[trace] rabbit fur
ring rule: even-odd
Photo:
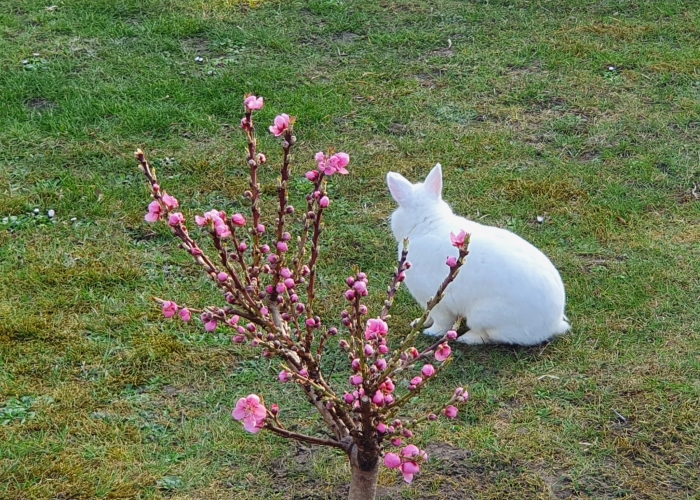
[[[391,216],[391,228],[399,246],[398,252],[401,256],[404,238],[409,238],[408,259],[413,266],[406,272],[405,283],[412,296],[425,308],[448,273],[447,256],[458,256],[458,250],[451,244],[450,233],[458,234],[462,229],[471,234],[468,256],[456,279],[447,287],[445,297],[431,312],[424,333],[439,337],[453,327],[458,318],[465,318],[469,330],[457,340],[466,344],[499,343],[523,345],[536,345],[568,331],[571,327],[565,315],[565,289],[559,273],[550,260],[537,248],[519,236],[505,229],[483,225],[456,215],[442,198],[442,165],[437,164],[422,183],[413,184],[398,173],[392,172],[387,173],[387,186],[398,207]]]

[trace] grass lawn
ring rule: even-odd
[[[320,278],[322,299],[338,296],[355,263],[368,273],[374,291],[382,290],[397,256],[386,218],[394,207],[383,180],[390,169],[418,181],[439,161],[444,166],[446,198],[461,215],[513,230],[543,249],[560,269],[567,287],[572,333],[543,347],[460,347],[443,383],[433,386],[426,400],[441,400],[456,384],[468,385],[473,398],[457,420],[430,423],[417,440],[433,457],[411,486],[385,468],[380,475],[380,493],[386,498],[550,499],[565,498],[691,499],[700,491],[700,2],[688,0],[295,0],[248,3],[231,0],[60,0],[0,0],[0,499],[112,499],[342,498],[350,475],[346,460],[332,451],[306,448],[270,435],[250,436],[229,415],[236,398],[257,391],[281,406],[284,420],[302,430],[321,429],[293,387],[273,383],[279,367],[221,333],[206,334],[199,324],[165,321],[151,296],[200,305],[218,296],[163,226],[143,223],[149,194],[131,153],[140,146],[159,167],[162,184],[180,199],[187,218],[215,207],[230,210],[244,206],[244,139],[238,127],[246,91],[267,98],[257,123],[266,124],[281,111],[297,116],[296,176],[313,166],[313,153],[331,147],[351,153],[351,175],[334,181]],[[398,335],[419,310],[404,290],[393,312]],[[267,135],[260,142],[270,161],[280,158],[277,143]],[[264,191],[274,193],[275,171],[263,172]],[[327,305],[328,318],[337,318],[338,305]],[[375,312],[383,297],[374,294]]]

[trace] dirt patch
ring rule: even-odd
[[[679,190],[674,197],[677,203],[681,205],[700,200],[700,186],[695,182],[692,187],[681,191]]]

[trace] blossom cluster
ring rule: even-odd
[[[297,383],[309,403],[316,407],[329,429],[331,439],[289,431],[279,419],[279,408],[274,404],[267,408],[259,395],[251,394],[238,400],[232,414],[248,432],[257,433],[264,429],[285,437],[315,444],[338,447],[353,458],[360,449],[365,461],[378,461],[387,446],[401,447],[400,451],[383,454],[386,467],[400,469],[406,482],[411,482],[428,455],[413,444],[405,444],[403,440],[412,439],[417,426],[422,422],[436,420],[439,415],[456,419],[459,405],[467,401],[468,393],[460,387],[444,405],[424,415],[412,418],[401,418],[400,410],[419,394],[452,360],[450,342],[458,335],[453,329],[426,349],[418,350],[413,343],[433,308],[441,299],[447,286],[454,280],[468,252],[469,235],[463,231],[451,235],[451,242],[459,251],[459,257],[448,259],[448,274],[423,315],[401,341],[391,339],[389,320],[394,297],[410,269],[407,240],[381,312],[371,315],[365,302],[370,292],[369,277],[359,270],[346,279],[345,306],[339,318],[340,328],[328,325],[316,313],[317,262],[319,257],[323,218],[331,203],[326,187],[327,180],[335,175],[349,175],[350,156],[343,152],[318,152],[315,156],[316,168],[307,171],[305,177],[311,184],[305,209],[297,211],[288,201],[292,158],[291,151],[296,142],[293,130],[295,119],[286,114],[277,115],[268,131],[281,139],[283,157],[277,189],[278,209],[275,218],[266,223],[260,209],[261,190],[257,171],[268,162],[266,155],[258,151],[253,113],[263,108],[265,99],[250,94],[244,100],[245,115],[240,122],[248,140],[247,163],[250,169],[250,189],[243,194],[250,203],[250,215],[215,209],[194,217],[194,221],[212,241],[218,257],[209,256],[190,234],[178,200],[161,189],[153,169],[140,150],[135,154],[149,182],[153,199],[144,218],[147,222],[166,221],[185,249],[222,292],[226,305],[197,308],[182,306],[171,300],[158,299],[166,318],[178,317],[188,322],[197,313],[206,330],[212,332],[221,327],[231,331],[233,343],[247,343],[262,350],[263,356],[280,360],[279,383]],[[349,371],[346,388],[338,390],[325,379],[321,367],[321,359],[330,345],[336,345],[347,354]],[[287,228],[291,218],[299,220],[300,232],[293,237]],[[336,343],[329,340],[340,336]]]

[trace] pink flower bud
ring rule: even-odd
[[[270,409],[270,413],[274,416],[277,416],[279,413],[280,409],[278,405],[276,404],[272,404]]]
[[[301,269],[301,272],[302,276],[307,276],[310,274],[310,270],[308,266],[307,265],[303,265]]]
[[[405,261],[404,265],[404,269],[408,270],[409,269],[413,266],[412,265],[410,261]]]
[[[405,281],[406,276],[405,272],[402,271],[399,275],[398,277],[398,281],[401,282]]]
[[[172,318],[177,312],[179,307],[175,302],[171,301],[167,301],[163,302],[162,307],[163,315],[167,318]]]
[[[373,403],[377,405],[378,406],[382,406],[384,402],[384,396],[382,392],[381,391],[377,391],[374,395],[372,399]]]
[[[292,380],[292,374],[284,370],[279,373],[278,377],[281,383],[286,383]]]
[[[448,340],[455,340],[457,337],[458,336],[456,331],[452,330],[451,330],[447,332],[446,336]]]
[[[266,155],[262,153],[259,153],[257,156],[258,163],[263,164],[267,163],[266,162]]]
[[[283,241],[287,241],[291,240],[291,234],[288,232],[283,232],[282,235],[282,239]]]
[[[233,224],[236,226],[243,226],[246,224],[246,220],[244,216],[242,214],[238,213],[233,215],[231,219]]]
[[[227,273],[223,272],[219,272],[217,275],[219,281],[223,282],[227,281],[229,277]]]
[[[316,323],[314,319],[312,318],[308,318],[305,323],[307,327],[311,328],[315,327]]]
[[[308,378],[309,374],[308,375],[308,370],[306,368],[302,368],[299,372],[299,374],[305,378]]]
[[[412,358],[418,358],[419,354],[418,350],[414,347],[412,347],[409,349],[409,353]]]
[[[184,308],[179,311],[179,314],[182,320],[186,322],[190,321],[191,317],[191,312],[186,308]]]
[[[450,267],[456,267],[457,265],[457,258],[453,256],[448,256],[446,262],[446,264]]]
[[[326,208],[329,206],[330,202],[329,198],[327,196],[323,196],[319,201],[319,206],[322,208]]]
[[[347,404],[351,404],[353,403],[355,399],[353,395],[348,393],[345,393],[344,395],[344,399]]]
[[[177,208],[178,208],[179,204],[178,200],[174,197],[167,194],[168,193],[163,193],[161,199],[162,201],[169,210],[173,210]]]
[[[358,358],[354,358],[351,362],[351,366],[354,371],[359,371],[360,369],[360,361]]]
[[[374,354],[374,350],[370,344],[366,344],[364,347],[364,352],[367,357],[371,356]]]
[[[451,419],[457,418],[458,410],[455,406],[449,405],[451,406],[446,407],[444,413],[445,411],[445,416]]]
[[[217,327],[217,321],[215,320],[211,320],[205,323],[205,330],[208,332],[213,332]]]
[[[286,279],[292,277],[292,273],[289,268],[283,268],[282,270],[281,268],[280,275],[283,276],[281,277]]]
[[[388,428],[385,423],[381,422],[378,424],[377,425],[377,430],[380,434],[384,434],[387,432]]]
[[[385,405],[390,405],[394,402],[394,398],[393,395],[389,394],[387,395],[385,395]]]
[[[278,294],[283,294],[286,290],[284,283],[280,283],[278,284],[277,284],[275,289]]]
[[[349,345],[347,341],[345,339],[341,339],[339,342],[339,347],[344,350],[346,351],[349,349]]]
[[[402,435],[407,438],[409,438],[409,439],[413,437],[413,432],[408,429],[404,428],[402,431]]]
[[[438,418],[438,416],[436,414],[432,413],[428,415],[428,420],[432,421],[436,421]]]
[[[386,360],[383,358],[378,358],[375,364],[378,370],[381,371],[385,370],[387,366]]]
[[[248,323],[246,326],[246,329],[251,333],[256,331],[256,325],[252,323]]]
[[[391,439],[392,446],[399,447],[402,445],[402,439],[398,437]],[[393,432],[393,428],[391,428],[392,430],[392,434]]]
[[[435,373],[436,371],[434,367],[430,364],[425,364],[422,368],[421,372],[423,376],[427,378],[432,377]]]
[[[262,316],[267,316],[269,313],[269,311],[267,307],[263,306],[262,308],[261,306],[260,312]]]
[[[355,297],[355,292],[352,290],[347,290],[345,293],[345,298],[349,301],[353,301]]]
[[[353,285],[353,289],[361,296],[365,296],[368,294],[366,284],[362,281],[356,281]]]
[[[305,175],[305,176],[309,181],[313,182],[317,181],[319,176],[319,172],[315,170],[311,170],[313,171],[307,171]]]
[[[388,353],[389,351],[389,350],[388,346],[384,345],[380,345],[378,349],[380,354],[384,355]]]
[[[360,305],[359,310],[358,310],[361,315],[367,315],[368,313],[368,308],[364,305]]]
[[[274,264],[278,262],[279,258],[276,254],[270,254],[268,257],[268,261],[272,264]]]
[[[384,458],[384,462],[385,466],[391,469],[393,469],[398,468],[401,464],[401,459],[397,454],[391,453],[387,453]]]
[[[235,335],[232,340],[233,340],[234,343],[243,343],[247,340],[246,339],[245,335],[237,334],[239,335]]]
[[[423,381],[423,379],[419,376],[417,376],[410,380],[411,385],[417,386],[421,384]]]
[[[358,386],[362,384],[363,382],[363,378],[361,375],[357,374],[350,377],[350,383],[353,385]]]
[[[286,288],[291,289],[295,287],[295,282],[292,278],[288,278],[284,280],[284,284]]]
[[[270,246],[265,244],[260,247],[261,252],[265,254],[269,253],[270,251]]]
[[[241,242],[238,247],[238,250],[242,253],[246,251],[247,249],[247,245],[245,242]]]
[[[261,234],[265,233],[266,229],[264,225],[262,224],[258,224],[256,228],[257,232]]]
[[[283,253],[288,251],[288,247],[286,242],[282,241],[278,241],[276,246],[277,246],[278,251],[282,252]]]
[[[177,226],[181,223],[185,221],[185,219],[182,213],[178,212],[171,214],[169,218],[169,225],[173,227]]]
[[[354,276],[353,278],[352,276],[347,278],[346,282],[349,287],[352,287],[355,281]]]

